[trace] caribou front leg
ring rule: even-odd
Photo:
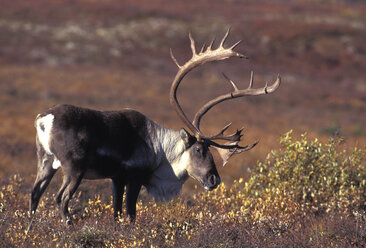
[[[138,182],[131,182],[127,185],[126,194],[126,202],[127,214],[130,219],[131,223],[135,221],[136,213],[136,204],[137,200],[142,184]]]
[[[125,185],[124,181],[120,178],[113,178],[112,181],[113,200],[114,215],[114,219],[117,220],[118,220],[119,215],[123,214],[122,213],[122,206],[124,189]]]

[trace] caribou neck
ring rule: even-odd
[[[160,125],[156,123],[157,126],[155,134],[156,136],[156,141],[158,141],[160,148],[161,152],[163,152],[167,160],[170,164],[174,163],[174,161],[180,157],[185,150],[184,142],[183,141],[179,133],[179,131],[161,126]]]

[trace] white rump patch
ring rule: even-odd
[[[57,168],[61,167],[61,162],[57,159],[56,158],[54,155],[54,160],[52,166],[53,169],[59,169]]]
[[[41,145],[47,154],[53,156],[53,160],[52,167],[53,169],[57,169],[61,167],[61,162],[54,155],[51,151],[50,149],[51,133],[54,119],[54,115],[53,114],[49,114],[43,117],[37,118],[36,124],[37,134],[38,139]],[[44,158],[42,163],[45,163],[46,158]]]
[[[52,155],[52,153],[50,150],[50,142],[52,126],[53,126],[54,115],[50,114],[47,115],[38,119],[37,120],[36,122],[37,134],[39,141],[46,152],[48,154]]]

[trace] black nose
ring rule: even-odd
[[[215,175],[211,175],[211,177],[210,175],[208,179],[209,183],[210,188],[211,187],[215,185],[216,185],[216,180],[217,180]]]
[[[207,181],[207,185],[209,189],[210,190],[215,189],[221,182],[220,177],[214,174],[213,174],[209,176]]]

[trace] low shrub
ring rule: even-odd
[[[292,141],[291,130],[280,139],[281,147],[278,151],[273,151],[269,154],[264,162],[259,162],[257,166],[250,172],[250,179],[245,185],[244,190],[249,202],[261,200],[270,203],[277,204],[279,199],[285,199],[281,202],[290,202],[304,214],[311,212],[317,214],[333,211],[339,211],[350,214],[354,211],[365,210],[366,204],[366,165],[365,161],[366,155],[365,150],[357,148],[349,149],[342,148],[342,139],[331,138],[327,144],[323,144],[317,139],[309,141],[304,133],[299,141]],[[245,205],[248,207],[253,207],[253,203]],[[282,209],[287,204],[281,203]],[[268,208],[276,208],[276,206],[271,206]]]

